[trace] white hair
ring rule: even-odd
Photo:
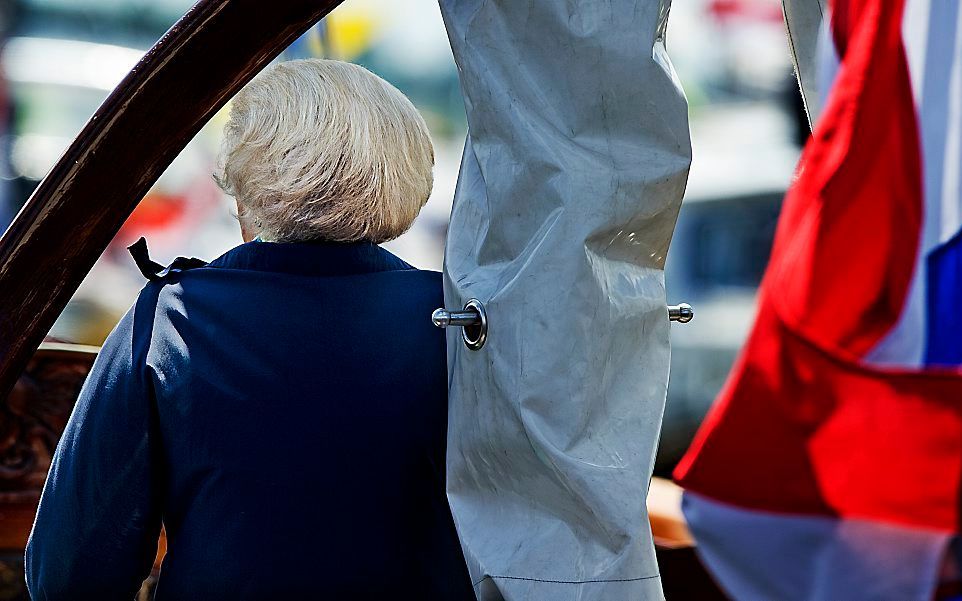
[[[362,67],[341,61],[311,59],[283,62],[266,69],[240,91],[233,100],[215,176],[222,189],[237,200],[239,217],[244,225],[264,239],[279,242],[310,241],[345,242],[367,240],[377,243],[395,238],[408,229],[427,200],[433,185],[434,151],[425,122],[410,101],[392,85]]]

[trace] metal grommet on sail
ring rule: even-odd
[[[450,311],[444,308],[436,309],[432,314],[432,321],[438,328],[455,327],[462,327],[462,338],[467,348],[471,350],[479,350],[484,346],[487,336],[487,318],[483,304],[478,300],[473,298],[466,302],[462,310]]]

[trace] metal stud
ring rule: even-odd
[[[462,327],[462,338],[467,348],[471,350],[480,350],[486,342],[488,324],[485,310],[483,305],[479,300],[472,298],[466,302],[462,310],[449,311],[443,308],[436,309],[432,314],[432,321],[438,328],[455,327]]]
[[[681,303],[677,305],[668,305],[668,316],[670,321],[675,321],[681,323],[688,323],[693,319],[694,315],[693,307],[686,303]]]

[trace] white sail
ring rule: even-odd
[[[666,55],[664,36],[668,4],[657,0],[578,1],[440,0],[461,79],[469,127],[446,248],[445,295],[448,308],[459,308],[471,297],[484,302],[489,323],[488,340],[481,350],[466,349],[457,331],[449,332],[450,409],[448,447],[448,494],[477,594],[481,600],[638,600],[663,598],[644,502],[659,434],[669,371],[669,336],[663,267],[687,177],[690,155],[686,100]]]
[[[822,70],[824,71],[826,31],[823,26],[828,13],[827,0],[782,0],[790,53],[795,69],[810,125],[815,123],[820,115],[825,93]]]

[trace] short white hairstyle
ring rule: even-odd
[[[434,151],[425,122],[411,102],[392,85],[358,65],[332,60],[311,59],[282,62],[263,71],[234,97],[226,126],[215,178],[223,190],[237,200],[239,218],[245,226],[265,240],[281,242],[321,241],[348,242],[363,240],[379,243],[396,238],[410,227],[432,191]]]

